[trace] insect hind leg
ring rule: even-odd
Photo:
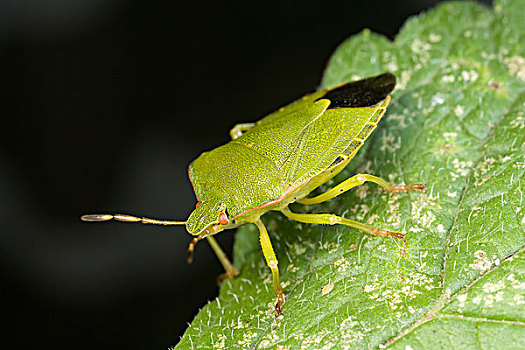
[[[425,191],[426,189],[425,185],[421,184],[405,185],[394,185],[381,178],[368,174],[358,174],[353,176],[327,191],[315,197],[305,198],[298,201],[299,203],[307,205],[320,203],[329,200],[353,188],[363,184],[366,182],[372,182],[377,184],[383,188],[388,192],[403,192],[409,190],[418,190]]]
[[[317,224],[325,224],[332,225],[339,224],[353,227],[373,235],[376,235],[392,237],[404,240],[404,234],[385,230],[378,229],[376,226],[362,223],[332,214],[301,214],[292,212],[286,207],[280,211],[286,216],[291,219],[299,222]]]

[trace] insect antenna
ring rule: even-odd
[[[115,221],[135,223],[151,224],[162,225],[184,225],[187,223],[184,221],[176,221],[160,220],[143,217],[137,217],[129,215],[123,214],[89,214],[81,216],[81,220],[87,222],[101,222],[115,220]]]

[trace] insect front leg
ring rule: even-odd
[[[315,204],[323,202],[335,197],[353,188],[363,184],[366,182],[372,182],[377,184],[383,188],[388,192],[403,192],[409,190],[418,190],[425,191],[426,189],[425,185],[421,184],[407,185],[393,185],[381,178],[368,174],[358,174],[346,180],[329,190],[315,197],[302,199],[297,202],[308,205],[311,204]]]
[[[242,123],[235,125],[230,131],[230,135],[232,139],[233,140],[241,136],[242,136],[243,133],[252,128],[257,125],[255,124],[257,123]]]
[[[211,236],[206,236],[207,240],[223,266],[226,272],[218,276],[217,281],[219,285],[223,280],[234,277],[238,275],[238,271],[229,260],[227,256],[221,248],[217,241]]]
[[[266,260],[267,264],[271,270],[273,279],[273,289],[274,293],[278,295],[277,302],[275,308],[277,316],[282,313],[281,309],[285,301],[282,287],[279,280],[278,261],[275,254],[269,237],[266,229],[264,225],[260,219],[256,223],[260,233],[260,241],[264,256]]]
[[[300,214],[291,212],[288,207],[281,210],[281,212],[286,216],[291,219],[299,222],[317,224],[326,224],[331,225],[340,224],[356,228],[373,235],[376,235],[393,237],[404,240],[404,234],[385,230],[378,229],[376,226],[362,223],[332,214]]]

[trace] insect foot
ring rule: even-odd
[[[392,237],[400,239],[404,241],[405,234],[384,230],[377,230],[371,233],[373,235],[378,235],[383,236]]]
[[[276,312],[276,316],[282,314],[282,307],[285,302],[285,298],[283,293],[281,292],[278,293],[277,302],[275,308]]]
[[[237,276],[239,273],[237,269],[234,268],[230,271],[228,271],[219,275],[217,278],[217,285],[220,286],[224,280]]]
[[[423,184],[415,184],[411,185],[391,185],[390,189],[386,190],[391,193],[396,192],[405,192],[409,190],[413,190],[426,191],[426,186]]]

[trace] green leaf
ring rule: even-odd
[[[187,330],[177,348],[184,349],[241,349],[289,347],[293,349],[351,349],[390,347],[398,349],[447,348],[525,348],[525,206],[523,185],[525,166],[525,2],[518,0],[496,1],[493,9],[471,2],[446,3],[425,14],[409,19],[393,43],[366,30],[342,43],[330,60],[321,85],[327,86],[388,71],[395,73],[399,81],[386,116],[357,159],[324,189],[359,171],[378,175],[397,183],[425,183],[429,190],[423,193],[388,194],[373,184],[366,184],[326,203],[307,207],[295,205],[293,210],[303,212],[329,212],[376,225],[384,229],[407,233],[406,242],[390,238],[372,237],[349,227],[309,225],[292,222],[276,212],[263,216],[275,248],[287,299],[283,315],[275,317],[270,271],[266,266],[259,246],[257,229],[248,224],[237,232],[233,261],[242,274],[222,284],[219,297],[201,310]]]

